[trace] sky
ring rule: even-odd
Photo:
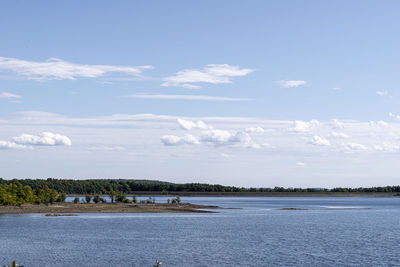
[[[288,1],[62,1],[14,1],[0,1],[0,155],[0,178],[123,178],[154,179],[182,183],[195,182],[252,187],[317,187],[398,185],[400,146],[400,96],[398,71],[400,66],[399,1]]]

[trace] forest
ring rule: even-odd
[[[400,186],[391,186],[363,188],[351,188],[341,187],[329,189],[323,188],[286,188],[282,187],[266,188],[250,188],[230,186],[225,186],[217,184],[188,183],[184,184],[180,184],[151,180],[121,179],[90,179],[82,180],[49,178],[47,179],[19,179],[7,180],[0,178],[0,191],[13,192],[14,195],[17,190],[21,194],[26,191],[26,201],[31,202],[39,201],[43,203],[56,200],[55,194],[107,194],[111,191],[115,191],[130,194],[145,192],[172,193],[187,192],[208,192],[212,193],[227,192],[252,192],[256,193],[267,192],[304,192],[308,193],[329,192],[370,193],[400,193]]]

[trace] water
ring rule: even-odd
[[[242,209],[227,209],[214,214],[81,214],[75,217],[46,217],[42,214],[26,215],[0,215],[0,264],[9,264],[14,260],[27,267],[34,266],[152,266],[157,259],[165,262],[161,267],[176,266],[400,266],[400,198],[207,198],[181,198],[186,202]],[[308,210],[280,210],[294,207]],[[166,201],[166,198],[157,197],[158,202]]]

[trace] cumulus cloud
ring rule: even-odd
[[[202,133],[201,140],[203,141],[212,143],[216,145],[222,145],[231,143],[239,140],[239,139],[228,131],[224,130],[214,129],[212,130],[205,131]]]
[[[263,128],[258,126],[259,127],[249,127],[245,129],[245,132],[250,133],[262,133],[266,131]]]
[[[211,126],[209,126],[202,121],[192,121],[180,119],[177,119],[178,124],[180,125],[182,129],[187,130],[199,129],[203,131],[201,131],[200,135],[196,136],[189,134],[182,137],[174,135],[165,135],[161,137],[161,141],[164,145],[171,146],[189,144],[198,144],[202,143],[207,144],[211,144],[215,146],[229,146],[251,148],[261,148],[261,145],[255,143],[247,132],[238,131],[233,133],[227,130],[215,129]]]
[[[260,145],[253,142],[251,137],[247,133],[239,131],[235,133],[232,133],[228,131],[224,130],[213,129],[211,130],[203,131],[200,137],[200,141],[212,144],[216,146],[224,146],[226,145],[242,147],[256,148],[260,148]]]
[[[14,99],[18,98],[16,99],[22,98],[22,96],[15,94],[14,94],[7,92],[4,92],[0,93],[0,98],[9,99]]]
[[[307,132],[320,125],[319,121],[315,120],[312,120],[309,122],[299,120],[295,120],[297,121],[294,121],[293,126],[290,128],[288,128],[289,131],[296,132]]]
[[[320,136],[313,136],[313,137],[309,142],[309,144],[321,146],[329,146],[331,145],[329,141],[329,140],[326,139]]]
[[[391,111],[389,114],[389,118],[390,117],[394,119],[400,120],[400,115],[393,114]]]
[[[28,147],[24,145],[17,144],[14,142],[4,141],[0,140],[0,149],[24,149]]]
[[[298,87],[306,84],[308,82],[301,80],[282,80],[277,82],[281,87],[285,88]]]
[[[219,153],[231,153],[229,149],[234,148],[255,147],[266,148],[281,153],[308,153],[319,152],[321,148],[327,148],[326,153],[339,153],[348,152],[342,143],[352,142],[361,144],[368,148],[367,152],[391,151],[390,144],[398,144],[400,139],[400,123],[393,121],[386,122],[387,129],[384,123],[374,121],[373,128],[368,120],[363,122],[351,120],[346,121],[344,129],[333,129],[332,120],[319,122],[305,121],[296,122],[285,120],[268,120],[257,118],[227,117],[182,118],[174,116],[147,114],[116,114],[111,116],[78,118],[49,113],[28,111],[12,114],[8,117],[0,117],[1,134],[8,136],[18,136],[26,128],[37,129],[33,132],[38,132],[45,127],[51,127],[52,132],[62,133],[68,127],[74,130],[85,131],[80,140],[85,140],[91,129],[112,129],[121,133],[121,138],[119,145],[115,143],[115,134],[109,134],[106,139],[91,140],[86,144],[80,143],[79,147],[87,151],[89,147],[102,144],[113,144],[128,148],[145,144],[157,146],[161,144],[160,139],[163,135],[167,134],[179,137],[178,141],[165,142],[187,145],[196,142],[189,139],[186,143],[179,140],[189,133],[201,144],[197,149],[208,149],[213,146],[219,149]],[[331,145],[323,147],[313,146],[308,143],[314,135],[328,139]],[[218,129],[227,133],[225,138],[217,138],[220,133],[203,135],[203,131],[213,130]],[[238,131],[248,134],[250,138],[243,135],[242,142],[234,141],[233,136],[241,137]],[[261,128],[271,133],[267,135],[261,132]],[[5,139],[0,136],[0,140],[15,142],[11,139]],[[133,131],[129,136],[122,133],[127,133],[127,131]],[[297,131],[293,133],[287,129],[293,130]],[[178,123],[178,119],[183,120]],[[387,142],[387,146],[382,145]],[[349,148],[353,147],[350,143]]]
[[[344,123],[339,121],[340,120],[334,119],[332,121],[332,128],[335,128],[340,129],[344,128],[345,124],[344,126]]]
[[[169,87],[171,86],[178,87],[182,87],[192,89],[197,89],[201,87],[197,83],[223,84],[232,82],[232,77],[238,77],[247,75],[255,70],[252,69],[240,68],[236,66],[232,66],[227,64],[210,64],[201,69],[189,69],[180,71],[171,76],[163,78],[163,83],[160,85]]]
[[[51,58],[43,62],[29,61],[12,58],[0,57],[0,71],[4,71],[13,72],[28,79],[37,81],[58,80],[63,80],[65,79],[74,80],[78,78],[94,78],[102,76],[108,73],[121,73],[132,76],[140,76],[144,70],[153,68],[150,66],[126,66],[104,65],[93,65],[72,63],[70,62],[55,58]]]
[[[49,132],[43,132],[42,134],[38,135],[23,134],[19,136],[13,138],[13,140],[16,144],[27,145],[34,145],[53,146],[60,145],[67,146],[71,146],[72,144],[71,140],[66,136]]]
[[[160,138],[161,142],[165,145],[170,146],[178,145],[182,143],[182,137],[171,135],[165,135]]]
[[[181,128],[185,130],[200,129],[209,129],[213,127],[209,126],[202,121],[201,120],[195,121],[197,122],[193,121],[185,120],[181,119],[177,119],[177,121]]]
[[[194,136],[189,134],[182,137],[177,136],[173,135],[165,135],[160,138],[161,141],[164,145],[169,146],[174,146],[186,144],[198,144],[200,143],[198,139]]]
[[[216,101],[235,102],[251,101],[254,99],[246,98],[237,98],[227,97],[215,96],[193,95],[187,95],[157,94],[132,94],[134,95],[130,95],[126,96],[129,98],[144,99],[152,99],[173,100],[184,100],[205,101]]]

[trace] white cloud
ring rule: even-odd
[[[244,76],[254,71],[253,69],[243,69],[236,66],[232,66],[227,64],[210,64],[201,69],[189,69],[180,71],[171,76],[163,78],[162,86],[168,86],[182,87],[192,89],[197,89],[201,87],[197,83],[205,83],[218,84],[231,83],[231,77],[237,77]]]
[[[344,123],[339,121],[340,120],[334,119],[332,121],[333,126],[332,124],[333,129],[334,128],[340,129],[344,128],[345,124],[344,126]]]
[[[180,125],[182,129],[187,130],[200,129],[202,130],[199,136],[197,137],[189,134],[183,137],[178,136],[174,135],[165,135],[161,137],[161,141],[164,145],[171,146],[175,145],[192,144],[201,144],[199,143],[211,144],[215,146],[231,146],[235,147],[256,148],[261,148],[261,145],[254,143],[248,133],[240,131],[233,133],[227,130],[215,129],[211,126],[209,126],[202,121],[192,121],[180,119],[177,119],[178,124]]]
[[[182,129],[186,130],[199,129],[209,129],[213,127],[209,126],[202,121],[201,120],[195,121],[197,122],[187,120],[179,119],[177,119],[178,124],[180,125]]]
[[[262,133],[266,131],[261,127],[257,126],[259,127],[247,127],[245,130],[245,132],[250,133]]]
[[[72,144],[71,140],[66,136],[49,132],[43,132],[42,134],[38,135],[23,134],[19,136],[13,138],[13,141],[18,144],[27,145],[36,145],[53,146],[58,145],[71,146]]]
[[[251,138],[247,133],[239,131],[234,134],[225,130],[213,129],[211,130],[203,131],[199,139],[203,142],[210,143],[216,146],[222,146],[226,145],[231,146],[248,147],[255,148],[260,148],[260,145],[254,143]]]
[[[296,166],[306,166],[306,164],[302,162],[298,162],[297,161]]]
[[[297,121],[294,121],[293,126],[290,128],[288,128],[288,131],[297,132],[307,132],[311,130],[317,126],[320,125],[319,121],[315,120],[312,120],[309,122],[299,120],[295,120]]]
[[[376,94],[380,96],[384,96],[389,95],[388,91],[377,91]]]
[[[388,127],[389,126],[388,123],[387,123],[383,121],[379,121],[378,120],[377,125],[383,127]]]
[[[396,120],[400,120],[400,115],[393,114],[391,111],[389,114],[389,117],[396,119]]]
[[[4,141],[0,140],[0,149],[24,149],[28,147],[24,145],[17,144],[14,142]]]
[[[293,125],[293,121],[250,117],[182,117],[148,114],[119,114],[95,117],[71,117],[48,113],[31,111],[0,116],[0,140],[6,140],[1,142],[0,159],[1,170],[4,178],[36,176],[43,177],[56,170],[56,176],[65,175],[79,178],[90,177],[130,177],[133,169],[137,177],[171,177],[173,182],[190,182],[187,177],[192,177],[194,172],[205,182],[226,183],[251,183],[255,186],[275,186],[276,181],[288,187],[299,180],[305,188],[318,186],[331,187],[349,185],[357,186],[369,179],[371,185],[376,185],[378,175],[380,184],[395,184],[400,142],[400,122],[387,119],[388,128],[371,127],[369,121],[346,120],[344,130],[332,129],[332,120],[320,121],[319,125],[308,132],[294,133],[286,130]],[[19,151],[11,138],[22,133],[41,133],[44,129],[69,136],[72,140],[74,147],[49,147],[38,149],[34,145],[21,146]],[[182,130],[177,122],[178,118],[195,122],[200,120],[216,129],[229,132],[226,138],[219,139],[212,138],[209,142],[202,141],[202,129]],[[252,127],[266,129],[268,133],[255,134],[249,133],[251,140],[243,137],[239,143],[232,138],[236,133]],[[307,143],[314,135],[328,139],[331,146],[315,146]],[[177,136],[178,140],[169,142],[173,147],[164,146],[160,138],[165,134]],[[334,138],[330,135],[334,131],[352,136],[348,139]],[[269,184],[265,177],[266,172],[277,178]],[[19,164],[29,159],[31,163],[19,169]],[[98,148],[103,145],[109,147],[125,147],[123,151],[113,148]],[[192,134],[193,138],[186,137],[186,143],[180,141],[186,134]],[[233,158],[225,158],[220,154],[233,155]],[[300,162],[305,163],[305,167],[295,165]],[[191,144],[196,140],[201,144]],[[69,164],[59,164],[65,161]]]
[[[329,141],[329,140],[326,139],[320,136],[313,136],[313,137],[309,142],[309,144],[321,146],[329,146],[331,145]]]
[[[207,142],[213,143],[217,145],[221,145],[231,143],[233,138],[233,135],[228,131],[216,129],[211,130],[205,131],[202,134],[201,139],[202,141]]]
[[[332,137],[339,138],[350,138],[350,136],[344,133],[340,132],[332,132],[331,135]]]
[[[307,83],[306,81],[298,80],[282,80],[277,82],[281,87],[288,88],[301,86],[306,84]]]
[[[4,71],[13,72],[28,79],[37,81],[58,80],[63,80],[65,79],[74,80],[78,78],[94,78],[102,76],[108,73],[121,73],[133,76],[140,76],[144,70],[153,68],[150,66],[125,66],[103,65],[99,65],[77,64],[55,58],[51,58],[43,62],[28,61],[12,58],[0,57],[0,71]]]
[[[186,135],[183,138],[184,142],[187,144],[200,144],[200,143],[197,137],[194,136],[190,134]]]
[[[171,135],[165,135],[160,138],[161,141],[164,145],[169,146],[173,146],[187,144],[200,144],[199,140],[195,137],[192,135],[189,134],[182,137]]]
[[[126,96],[129,98],[142,99],[153,99],[174,100],[184,100],[205,101],[217,101],[236,102],[253,101],[253,99],[247,98],[237,98],[227,97],[215,96],[193,95],[186,95],[154,94],[134,94]]]
[[[388,129],[382,123],[374,122],[375,127],[371,127],[370,122],[363,122],[350,120],[346,121],[345,130],[332,130],[332,121],[300,121],[296,122],[285,120],[266,120],[258,118],[230,117],[220,117],[182,118],[174,116],[147,114],[117,114],[100,117],[85,117],[79,118],[69,117],[51,113],[32,111],[13,113],[8,118],[0,118],[1,135],[8,136],[16,136],[30,127],[31,131],[41,132],[43,128],[51,126],[52,132],[62,133],[65,129],[69,128],[71,134],[80,141],[74,144],[74,149],[83,149],[87,151],[89,147],[99,144],[126,147],[126,152],[131,152],[131,148],[154,144],[153,150],[160,144],[160,137],[166,134],[183,138],[184,134],[177,126],[192,132],[186,132],[193,135],[201,145],[197,149],[207,149],[207,145],[213,145],[217,147],[248,147],[273,148],[273,151],[281,153],[313,153],[314,148],[317,152],[317,147],[313,148],[307,143],[315,135],[328,139],[332,148],[326,153],[339,153],[346,152],[342,144],[348,142],[358,143],[368,147],[371,152],[377,152],[374,147],[385,142],[389,144],[397,144],[400,139],[400,124],[396,121],[386,122]],[[108,139],[89,140],[85,143],[87,136],[83,135],[79,138],[75,137],[80,135],[71,132],[76,129],[90,135],[90,131],[108,132],[104,129],[115,129],[118,133]],[[225,139],[218,139],[219,133],[203,135],[203,131],[217,129],[227,132]],[[233,136],[240,136],[238,132],[247,133],[251,139],[243,135],[242,142],[234,141]],[[123,136],[132,131],[126,139],[116,140],[114,136]],[[253,134],[261,131],[258,127],[268,131],[268,135],[264,134]],[[0,136],[0,140],[13,141],[5,139]],[[207,142],[201,139],[209,137]],[[383,153],[391,149],[382,149]],[[292,134],[292,130],[296,130],[296,134]],[[13,129],[6,133],[6,129]],[[228,150],[222,152],[230,153]],[[305,141],[300,142],[299,138]]]
[[[380,121],[374,122],[376,121],[370,121],[370,125],[373,126],[377,127],[376,126],[384,128],[387,128],[389,126],[388,123],[384,122],[385,121]]]
[[[182,138],[178,136],[170,135],[165,135],[160,138],[161,142],[165,145],[170,146],[178,145],[182,143]]]
[[[365,145],[357,143],[345,143],[347,144],[343,144],[344,148],[348,151],[363,151],[368,150],[368,146],[367,148]]]
[[[4,92],[0,93],[0,98],[13,99],[18,98],[22,98],[22,96],[15,94],[14,94],[7,92]]]

